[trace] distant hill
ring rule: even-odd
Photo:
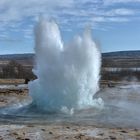
[[[14,54],[0,55],[0,66],[6,65],[7,64],[11,61],[15,61],[20,64],[24,66],[27,66],[32,67],[33,65],[34,58],[33,60],[34,56],[34,54],[30,53],[25,53],[27,54]]]
[[[102,56],[102,66],[105,67],[114,67],[119,68],[117,67],[122,68],[140,68],[140,51],[117,51],[119,52],[115,52],[103,53]]]
[[[112,57],[125,58],[129,58],[127,57],[132,58],[140,57],[140,50],[136,50],[138,51],[120,51],[114,52],[102,53],[102,56],[105,57]]]
[[[140,80],[140,51],[120,51],[116,52],[102,53],[102,66],[101,73],[102,77],[100,77],[104,80],[120,80],[127,77],[131,79],[131,77],[138,77],[136,78]],[[0,55],[0,78],[24,78],[35,79],[36,77],[32,72],[32,70],[34,62],[34,58],[35,54],[31,53],[27,53],[25,54],[16,54]],[[16,69],[16,73],[15,71]]]
[[[120,51],[114,52],[102,53],[102,56],[103,58],[112,57],[125,58],[130,57],[128,58],[132,57],[133,58],[140,57],[140,50],[136,50],[138,51]],[[33,59],[33,58],[35,54],[31,53],[28,53],[24,54],[14,54],[0,55],[0,60],[4,60],[5,59],[10,60],[8,59],[12,60],[27,59]]]
[[[27,53],[25,54],[10,54],[4,55],[0,55],[0,60],[12,60],[25,59],[31,59],[35,56],[34,55],[33,53]]]
[[[117,52],[112,52],[106,53],[102,53],[102,66],[105,67],[127,67],[125,68],[132,67],[140,67],[140,51],[119,51]],[[10,61],[13,60],[20,64],[24,65],[22,66],[27,66],[32,68],[34,62],[34,58],[35,54],[31,53],[27,53],[25,54],[12,54],[4,55],[0,55],[0,65],[6,64]]]

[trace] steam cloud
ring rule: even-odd
[[[93,95],[100,89],[98,84],[100,76],[101,56],[99,49],[96,45],[91,36],[90,30],[85,30],[82,36],[76,36],[73,40],[69,45],[64,45],[63,41],[62,41],[59,29],[57,24],[53,21],[47,21],[41,18],[35,29],[35,46],[36,60],[36,64],[33,71],[35,75],[39,78],[29,83],[29,92],[38,108],[49,111],[58,111],[62,110],[65,111],[75,109],[83,109],[92,106],[102,106],[103,103],[101,99],[93,99]]]

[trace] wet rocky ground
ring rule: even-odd
[[[140,140],[140,129],[138,128],[126,128],[120,127],[122,128],[111,127],[111,128],[106,126],[102,127],[97,125],[95,126],[93,125],[75,124],[70,123],[66,124],[61,123],[57,124],[53,124],[53,123],[41,125],[37,124],[20,124],[4,123],[4,122],[0,124],[0,140]],[[0,89],[0,107],[6,106],[11,104],[12,103],[17,102],[24,98],[28,95],[28,89]]]
[[[99,128],[92,126],[72,125],[62,125],[64,124],[58,125],[52,125],[54,124],[50,125],[6,125],[0,125],[0,140],[139,140],[140,138],[140,130],[136,129],[112,128]]]

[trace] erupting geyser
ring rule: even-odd
[[[100,89],[98,84],[100,76],[101,56],[99,49],[96,45],[92,38],[89,30],[85,30],[82,36],[76,36],[70,44],[64,46],[63,41],[62,43],[60,32],[57,24],[53,21],[47,21],[41,18],[36,27],[35,32],[35,42],[36,64],[33,71],[38,79],[35,80],[29,83],[29,91],[34,103],[36,104],[38,108],[48,111],[71,111],[71,113],[73,109],[84,109],[93,106],[102,106],[103,104],[101,99],[93,99],[93,95]]]

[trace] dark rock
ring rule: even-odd
[[[113,136],[109,136],[111,140],[116,140],[117,138]]]
[[[104,134],[105,133],[100,133],[97,135],[103,136]]]
[[[50,131],[49,134],[53,134],[54,133]]]
[[[25,138],[24,140],[31,140],[29,138]]]
[[[129,133],[127,131],[123,130],[119,131],[123,133]]]

